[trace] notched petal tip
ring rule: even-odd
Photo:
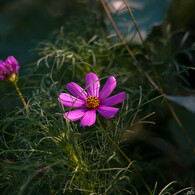
[[[61,100],[59,96],[58,100],[61,104]]]
[[[125,92],[121,92],[121,94],[123,101],[126,99]]]

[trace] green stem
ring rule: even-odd
[[[123,1],[125,4],[128,10],[134,24],[139,35],[145,50],[148,56],[150,64],[151,64],[152,70],[158,85],[159,91],[162,94],[164,94],[163,89],[161,86],[160,82],[158,78],[158,76],[155,69],[154,65],[152,61],[152,59],[148,50],[148,48],[140,32],[134,17],[132,11],[131,12],[131,7],[127,4],[126,0],[123,0]],[[190,138],[187,133],[181,122],[176,113],[166,98],[166,95],[165,97],[165,101],[173,116],[176,121],[176,122],[180,128],[190,147],[195,154],[195,149]]]
[[[104,134],[105,132],[109,140],[117,149],[129,163],[130,165],[131,163],[131,165],[135,171],[139,178],[141,180],[148,191],[150,195],[152,195],[152,192],[148,185],[146,183],[139,171],[135,166],[131,160],[131,159],[127,157],[127,156],[121,149],[118,145],[119,144],[116,144],[113,140],[108,134],[104,128],[101,124],[98,116],[97,115],[97,120],[99,125],[104,132]]]
[[[135,56],[127,44],[123,37],[120,33],[117,27],[114,22],[110,13],[105,4],[104,0],[100,0],[105,11],[115,31],[117,35],[121,41],[124,45],[127,51],[134,61],[136,63],[134,64],[137,69],[142,73],[145,75],[145,76],[153,86],[155,89],[159,91],[159,87],[158,86],[150,76],[147,72],[145,72],[141,65],[137,60]]]
[[[83,163],[82,158],[81,160],[82,152],[82,148],[76,140],[75,138],[70,136],[70,132],[71,130],[69,125],[69,129],[67,137],[70,141],[68,147],[65,148],[65,153],[69,153],[71,158],[72,163],[72,167],[74,174],[70,182],[70,186],[74,181],[78,182],[79,186],[80,186],[84,189],[85,189],[89,190],[92,195],[94,191],[93,183],[93,180],[89,180],[92,182],[85,180],[87,172],[86,166]],[[89,194],[85,192],[84,192],[84,194]],[[79,177],[76,176],[79,175]],[[79,179],[82,178],[84,179]],[[74,146],[75,144],[75,148]],[[84,163],[86,163],[85,161]]]
[[[110,13],[105,4],[104,0],[100,0],[105,11],[116,33],[119,38],[124,45],[128,52],[130,56],[131,56],[135,63],[135,65],[140,72],[144,74],[144,75],[152,85],[159,93],[165,97],[165,101],[174,118],[176,122],[180,128],[187,142],[192,150],[192,151],[195,155],[195,147],[194,147],[190,138],[186,130],[185,129],[176,113],[166,98],[166,95],[165,95],[161,86],[151,58],[146,46],[146,45],[142,37],[138,27],[132,13],[130,8],[125,0],[123,0],[128,9],[132,19],[140,37],[145,48],[148,54],[150,63],[151,63],[153,72],[157,83],[153,80],[151,76],[146,72],[144,70],[141,65],[137,60],[135,56],[126,43],[123,37],[120,33],[114,22]]]
[[[27,113],[30,113],[29,108],[28,110],[27,105],[25,99],[24,99],[22,94],[16,82],[13,83],[17,91],[24,106],[27,110]]]
[[[149,61],[151,65],[152,69],[154,75],[159,88],[159,90],[161,90],[163,94],[162,88],[161,88],[159,80],[157,74],[155,70],[154,65],[152,61],[152,59],[148,50],[148,48],[145,41],[144,41],[139,29],[135,19],[131,10],[131,8],[126,1],[127,0],[123,0],[123,1],[125,4],[128,10],[132,20],[138,33],[141,40],[144,48],[148,56]]]

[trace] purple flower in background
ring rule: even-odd
[[[17,74],[20,67],[18,64],[17,60],[12,56],[9,56],[6,60],[5,62],[1,60],[0,61],[0,80],[3,80],[8,79],[12,82],[14,82],[16,77],[16,73]]]
[[[49,169],[45,168],[42,166],[38,166],[37,165],[36,170],[40,171],[35,175],[36,180],[37,179],[45,175],[46,176],[48,176],[48,173],[51,171]]]
[[[103,116],[107,118],[111,118],[115,116],[115,115],[119,109],[120,108],[111,107],[113,106],[124,101],[125,97],[125,92],[122,92],[116,95],[112,96],[108,98],[108,97],[112,92],[116,86],[116,80],[113,76],[109,77],[106,83],[102,89],[100,93],[99,94],[100,87],[100,83],[98,78],[96,74],[92,73],[88,73],[85,78],[86,80],[87,92],[83,90],[80,86],[73,82],[68,83],[67,85],[67,89],[72,95],[65,93],[61,93],[58,99],[65,107],[68,107],[79,108],[79,109],[67,112],[63,115],[69,120],[76,121],[80,119],[81,119],[80,126],[90,126],[94,124],[96,120],[96,110]]]

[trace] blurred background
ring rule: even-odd
[[[82,0],[55,0],[57,1],[49,0],[0,0],[0,51],[1,59],[5,59],[9,55],[14,55],[20,62],[20,64],[25,64],[31,62],[34,58],[32,52],[39,42],[45,39],[52,39],[52,36],[59,30],[61,26],[66,25],[65,32],[69,32],[72,30],[72,26],[78,26],[77,34],[82,34],[82,25],[84,24],[83,28],[88,28],[91,24],[86,22],[94,22],[93,25],[95,24],[94,20],[98,17],[102,17],[102,20],[109,25],[109,24],[102,8],[98,1]],[[177,30],[183,30],[188,31],[194,34],[195,25],[194,22],[195,14],[193,10],[195,5],[193,0],[172,0],[161,1],[151,0],[146,2],[142,0],[137,1],[131,0],[127,3],[131,3],[135,18],[141,31],[146,31],[143,35],[145,38],[152,30],[154,26],[158,26],[164,22],[170,24],[172,31]],[[107,0],[107,2],[110,7],[111,12],[113,13],[121,31],[122,32],[129,28],[129,16],[127,10],[125,9],[123,1],[117,0]],[[87,20],[87,15],[90,10],[95,12],[92,18]],[[134,32],[134,27],[130,31]],[[67,26],[69,23],[69,29]],[[112,29],[110,29],[112,34]]]

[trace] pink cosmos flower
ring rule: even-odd
[[[106,83],[102,89],[100,93],[99,94],[100,87],[100,83],[97,75],[91,72],[92,73],[87,74],[85,78],[86,80],[87,92],[82,88],[80,86],[73,82],[68,83],[67,85],[67,89],[72,95],[65,93],[61,93],[58,99],[65,107],[71,108],[71,107],[75,108],[79,108],[79,109],[71,111],[65,113],[64,116],[67,120],[76,121],[80,119],[81,119],[80,126],[90,126],[94,124],[96,120],[96,110],[103,116],[107,118],[111,118],[115,116],[115,115],[119,109],[120,108],[111,107],[113,106],[124,101],[125,97],[125,92],[122,92],[116,95],[112,96],[108,98],[108,97],[112,92],[116,86],[116,80],[113,76],[109,77]]]
[[[18,73],[18,71],[20,67],[18,64],[17,60],[12,56],[9,56],[6,60],[5,62],[1,60],[0,61],[0,80],[10,79],[8,80],[13,81],[14,81],[17,73]]]

